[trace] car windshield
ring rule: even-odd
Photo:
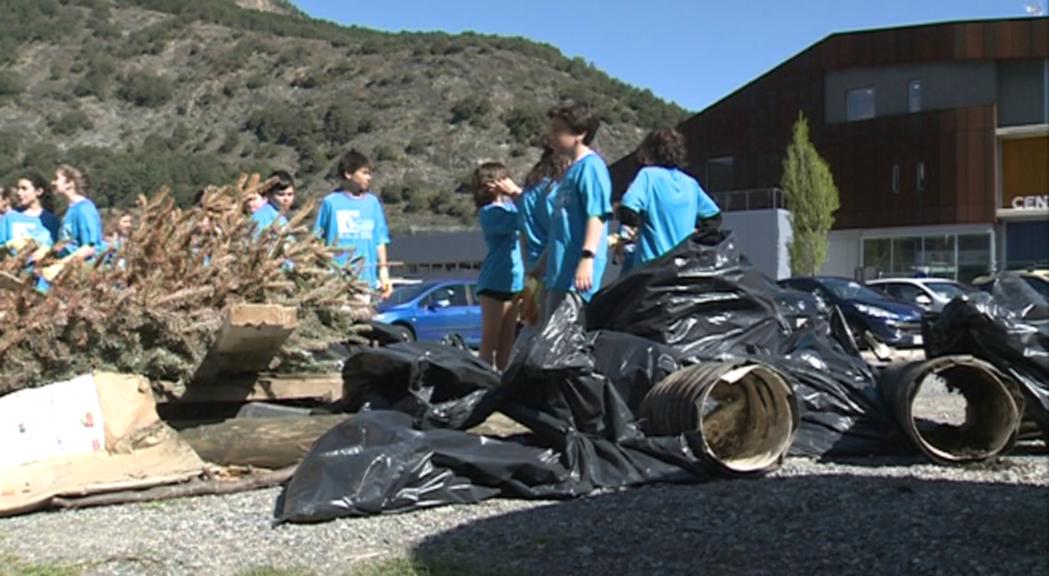
[[[967,287],[951,282],[926,282],[925,286],[937,294],[937,295],[946,299],[952,299],[957,296],[971,292]]]
[[[832,278],[823,278],[818,281],[827,289],[837,297],[844,300],[855,299],[861,299],[884,300],[885,296],[857,282],[844,279]]]
[[[413,300],[434,286],[436,283],[422,283],[420,284],[403,286],[396,289],[384,303],[393,306],[404,304]]]
[[[1033,276],[1023,276],[1024,279],[1027,283],[1044,297],[1049,299],[1049,281]]]

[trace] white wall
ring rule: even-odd
[[[860,266],[862,232],[858,230],[839,230],[830,232],[828,236],[829,243],[827,259],[819,271],[820,275],[842,276],[851,278],[855,276],[856,268]]]
[[[789,257],[786,246],[790,239],[791,231],[788,212],[780,209],[723,212],[723,220],[722,229],[731,230],[735,233],[740,250],[754,265],[759,270],[774,280],[790,277]]]

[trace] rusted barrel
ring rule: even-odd
[[[920,451],[936,462],[952,464],[982,461],[1008,452],[1016,441],[1023,409],[1023,398],[1016,383],[988,363],[970,356],[945,356],[930,360],[890,366],[882,374],[879,384],[883,396],[889,404],[899,424]]]
[[[658,436],[685,434],[693,450],[724,474],[735,476],[760,474],[778,468],[789,449],[800,420],[799,407],[793,391],[786,379],[770,366],[753,362],[733,361],[703,363],[677,371],[655,386],[644,399],[641,406],[642,424],[647,435]]]

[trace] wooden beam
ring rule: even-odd
[[[259,401],[300,400],[313,400],[328,403],[341,399],[343,383],[341,374],[335,373],[321,374],[278,375],[264,374],[235,378],[231,377],[208,383],[194,383],[181,387],[169,382],[161,382],[154,385],[158,403],[243,403]]]
[[[298,417],[294,418],[237,418],[217,424],[205,425],[180,431],[180,437],[193,448],[201,458],[211,463],[228,466],[233,465],[275,469],[295,465],[302,459],[315,441],[330,429],[349,418],[347,414]]]

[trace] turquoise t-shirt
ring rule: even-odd
[[[390,238],[383,206],[373,194],[367,193],[355,196],[340,190],[329,194],[322,201],[314,227],[314,233],[324,240],[327,245],[347,249],[336,255],[335,261],[340,266],[345,266],[350,260],[351,254],[354,261],[361,261],[360,281],[374,287],[379,287],[378,272],[378,246],[389,244]]]
[[[0,218],[0,244],[25,238],[32,239],[39,247],[51,247],[57,240],[61,223],[55,215],[45,210],[38,215],[31,216],[19,211],[10,211],[4,217]]]
[[[520,233],[526,240],[526,250],[524,256],[524,263],[528,271],[532,270],[538,262],[547,246],[552,213],[556,196],[557,183],[548,179],[544,179],[535,185],[523,191],[518,200],[518,226]]]
[[[105,244],[103,239],[101,218],[94,203],[89,199],[85,198],[69,207],[63,217],[58,240],[67,242],[62,255],[68,255],[85,246],[94,246],[97,251],[104,250]]]
[[[479,218],[482,231],[488,251],[478,279],[478,291],[487,290],[514,293],[520,292],[523,288],[524,270],[519,239],[518,224],[518,210],[513,203],[495,202],[481,208]]]
[[[597,216],[606,220],[594,260],[593,289],[579,295],[587,302],[600,287],[607,260],[607,220],[611,215],[611,179],[605,162],[595,153],[591,152],[571,165],[558,186],[551,222],[550,249],[547,262],[546,285],[550,291],[576,292],[575,275],[581,257],[588,219]]]
[[[650,166],[641,169],[622,199],[623,206],[638,213],[640,217],[637,239],[637,249],[634,256],[634,266],[659,258],[695,232],[697,217],[708,218],[720,213],[717,205],[709,198],[695,179],[678,169]]]
[[[280,226],[287,226],[288,222],[285,216],[280,213],[269,201],[252,214],[251,218],[255,225],[255,230],[253,234],[253,238],[258,238],[264,230],[276,223]]]

